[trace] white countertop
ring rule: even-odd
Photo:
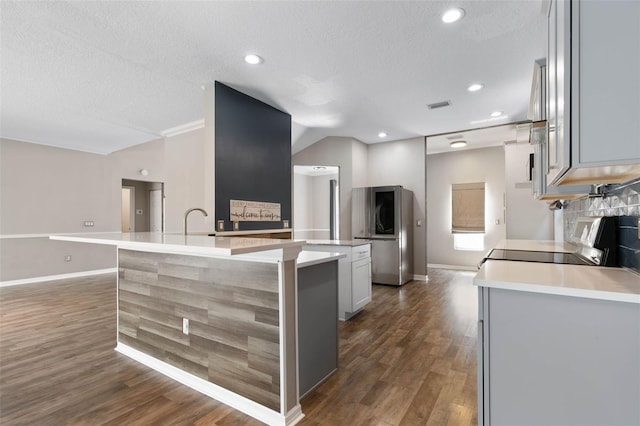
[[[559,242],[552,240],[519,240],[509,239],[507,240],[502,240],[493,248],[498,249],[517,250],[532,251],[559,252],[572,253],[576,251],[577,247],[573,244],[564,242]]]
[[[297,269],[320,264],[346,257],[346,254],[325,252],[315,252],[302,250],[298,255],[297,260]],[[234,257],[241,260],[243,260],[276,261],[280,259],[281,257],[280,253],[276,250],[264,251],[255,253],[238,255]]]
[[[325,245],[342,246],[346,246],[353,247],[372,243],[370,240],[363,239],[361,240],[297,240],[300,241],[305,241],[307,245]]]
[[[640,305],[640,276],[626,269],[605,267],[512,261],[496,260],[487,260],[482,266],[474,279],[474,285],[483,287],[580,297],[605,300],[636,303]]]
[[[250,235],[261,234],[284,233],[291,233],[293,229],[289,228],[283,228],[281,229],[272,229],[254,230],[232,231],[225,231],[213,232],[207,235],[225,236],[235,236]]]
[[[183,254],[196,254],[208,256],[226,256],[271,250],[296,247],[300,248],[304,245],[304,241],[298,241],[283,239],[271,239],[228,237],[215,237],[203,235],[189,235],[153,232],[144,232],[142,233],[94,233],[70,235],[52,235],[49,239],[64,241],[87,243],[112,245],[127,249],[134,249],[159,252],[167,252]]]

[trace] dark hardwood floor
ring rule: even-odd
[[[95,277],[0,288],[0,425],[157,425],[258,425],[257,421],[157,373],[114,351],[116,340],[116,305],[115,274]],[[301,402],[305,416],[300,425],[468,425],[477,423],[476,386],[476,333],[477,295],[472,283],[473,272],[429,270],[429,283],[414,281],[402,287],[374,286],[373,301],[355,318],[340,325],[340,369]]]

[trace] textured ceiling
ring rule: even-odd
[[[2,137],[104,154],[161,137],[163,131],[203,118],[203,84],[217,80],[292,114],[294,152],[326,136],[350,136],[369,143],[442,133],[526,119],[533,60],[545,56],[545,1],[353,1],[225,2],[153,1],[19,2],[1,1],[1,110],[0,133]],[[459,22],[448,26],[439,21],[443,11],[453,5],[465,8],[466,16]],[[252,67],[242,61],[249,51],[263,56],[264,64]],[[503,111],[508,117],[499,122],[486,121],[493,110]],[[427,104],[449,99],[452,106],[430,111]],[[471,82],[483,82],[486,88],[474,94],[465,90]],[[376,136],[382,129],[389,134],[385,139]]]

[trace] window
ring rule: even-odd
[[[468,184],[452,184],[452,233],[485,233],[485,192],[484,183],[470,183]]]
[[[484,250],[485,212],[485,183],[452,184],[452,231],[454,239],[454,250],[470,250],[477,251]]]
[[[484,233],[453,233],[454,241],[454,250],[477,251],[484,251]]]

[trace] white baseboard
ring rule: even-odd
[[[296,424],[304,417],[300,404],[289,411],[286,416],[244,397],[171,365],[122,343],[118,342],[115,350],[156,371],[178,382],[244,413],[269,425],[284,426],[291,426]]]
[[[107,269],[93,270],[70,273],[36,277],[31,278],[14,280],[4,281],[0,281],[0,287],[5,287],[18,285],[27,284],[66,279],[90,276],[116,272],[119,270],[116,268],[109,268]]]
[[[451,265],[439,264],[427,264],[427,268],[444,269],[457,270],[470,271],[477,272],[478,268],[474,266]]]
[[[413,280],[424,281],[428,281],[428,276],[426,275],[420,275],[414,274],[413,276]]]

